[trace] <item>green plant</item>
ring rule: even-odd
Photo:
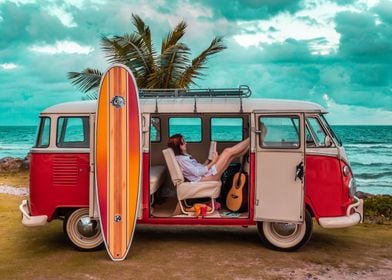
[[[364,215],[367,220],[378,223],[382,223],[385,221],[392,221],[392,196],[388,195],[375,195],[364,200]]]

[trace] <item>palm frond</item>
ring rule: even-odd
[[[125,64],[129,66],[132,71],[136,72],[135,76],[139,76],[146,77],[150,74],[155,71],[156,66],[154,60],[152,56],[146,48],[144,44],[143,39],[133,34],[126,34],[120,37],[117,43],[122,47],[124,52],[123,57],[126,62]]]
[[[185,21],[181,21],[181,22],[177,24],[175,28],[170,32],[168,34],[164,40],[162,41],[161,54],[163,54],[166,50],[172,46],[176,45],[180,39],[184,36],[186,29],[187,25]]]
[[[133,21],[133,25],[136,27],[138,35],[142,38],[146,48],[147,48],[149,53],[151,54],[155,53],[154,52],[152,44],[150,27],[145,25],[144,21],[137,15],[133,14],[132,15]]]
[[[190,50],[186,44],[178,43],[166,49],[166,50],[160,57],[160,69],[163,74],[162,80],[163,84],[162,83],[162,88],[167,88],[176,87],[175,83],[181,76],[187,67],[189,63],[189,58]]]
[[[119,42],[122,38],[118,36],[111,38],[103,36],[101,39],[101,47],[104,52],[105,52],[105,56],[111,64],[112,63],[119,63],[124,64],[127,62],[124,56],[126,53],[123,46],[121,46]]]
[[[208,59],[208,57],[222,51],[227,48],[223,42],[223,37],[215,37],[210,44],[211,45],[197,56],[197,57],[192,60],[192,64],[185,70],[180,78],[177,83],[179,88],[187,88],[191,84],[195,84],[194,79],[199,78],[203,75],[200,71],[206,69],[205,65]]]
[[[102,75],[102,74],[103,73],[96,69],[87,68],[81,72],[68,72],[68,77],[71,81],[72,79],[72,84],[78,86],[81,91],[85,93],[94,89],[96,89],[99,87]]]

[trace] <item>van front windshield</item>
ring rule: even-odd
[[[342,146],[342,142],[341,140],[333,130],[332,128],[327,121],[325,117],[325,115],[322,115],[320,116],[323,123],[325,127],[329,130],[330,134],[333,138],[335,142],[336,143],[340,146]]]

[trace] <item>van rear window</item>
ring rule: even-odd
[[[89,148],[89,117],[60,117],[58,118],[57,131],[57,139],[56,143],[58,147],[65,148]]]
[[[201,118],[197,117],[171,117],[173,118],[169,118],[169,136],[171,136],[175,134],[182,134],[187,142],[201,142],[202,138],[202,122]]]
[[[36,145],[37,148],[46,148],[49,146],[50,140],[50,128],[51,122],[50,118],[46,117],[42,117],[41,120],[39,129],[38,134]]]
[[[152,117],[150,123],[150,136],[151,142],[160,142],[161,140],[161,123],[160,118],[154,117]]]
[[[211,141],[230,142],[235,142],[242,141],[243,137],[243,118],[220,117],[218,118],[211,118]]]

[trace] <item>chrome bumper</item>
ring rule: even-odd
[[[318,223],[324,228],[340,228],[349,227],[363,222],[363,200],[358,198],[354,196],[354,198],[356,202],[348,206],[346,213],[346,216],[336,217],[327,217],[319,218]],[[353,208],[355,212],[351,214]]]
[[[31,216],[29,212],[27,200],[23,200],[19,206],[19,208],[22,214],[22,224],[27,227],[44,226],[47,222],[48,217],[46,215],[36,216]]]

